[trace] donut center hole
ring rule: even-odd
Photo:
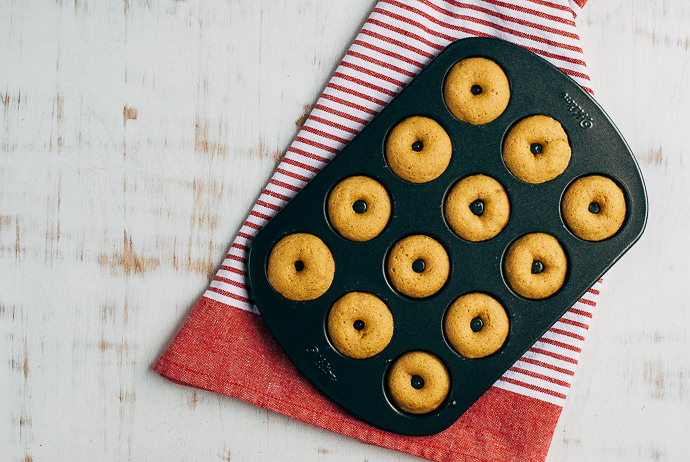
[[[303,262],[304,261],[298,260],[296,262],[295,260],[294,266],[297,272],[302,272],[300,271],[304,270],[305,266]]]
[[[355,213],[360,214],[364,214],[367,210],[367,203],[363,200],[360,199],[355,201],[352,207]]]
[[[358,331],[361,331],[365,326],[365,322],[361,320],[356,320],[353,324],[354,329]]]
[[[484,201],[480,200],[482,199],[478,199],[474,201],[469,205],[470,212],[471,211],[474,215],[478,216],[481,216],[484,212],[485,206]]]
[[[421,273],[425,271],[426,265],[425,261],[422,259],[418,259],[413,262],[412,267],[413,271],[417,273]]]
[[[421,376],[417,375],[413,375],[411,378],[411,385],[413,388],[418,390],[423,388],[425,384],[424,380]]]
[[[593,214],[597,214],[601,211],[601,207],[599,203],[595,202],[591,202],[588,207],[589,212]]]
[[[483,91],[483,89],[480,85],[476,85],[476,84],[472,86],[470,90],[472,94],[476,96],[481,94]]]
[[[543,147],[541,144],[537,143],[532,143],[530,146],[530,150],[533,155],[537,155],[542,153],[543,151]]]
[[[424,146],[422,142],[420,141],[415,141],[411,146],[412,150],[416,152],[420,152],[422,151]]]
[[[533,260],[531,269],[531,273],[534,274],[539,274],[543,272],[545,268],[543,263],[541,261],[537,260]]]
[[[474,318],[470,321],[470,326],[473,332],[477,332],[481,331],[484,326],[484,323],[482,319],[478,316]]]

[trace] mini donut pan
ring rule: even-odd
[[[436,58],[279,213],[254,237],[248,264],[252,296],[267,325],[288,357],[314,386],[347,411],[381,429],[405,435],[430,435],[448,428],[588,290],[642,235],[647,218],[647,197],[638,165],[622,136],[595,100],[568,76],[530,51],[497,39],[469,38],[452,43]],[[558,177],[544,184],[528,184],[514,177],[502,161],[502,143],[510,127],[525,117],[542,113],[562,123],[573,152],[568,168]],[[267,281],[266,266],[271,249],[282,237],[294,233],[309,233],[318,236],[331,250],[335,263],[335,277],[326,293],[312,301],[292,301],[280,295]],[[392,172],[385,161],[384,145],[388,132],[400,121],[415,114],[430,117],[442,125],[452,139],[453,156],[444,174],[428,183],[415,184],[404,181]],[[502,115],[486,125],[470,125],[459,120],[449,112],[443,97],[444,77],[454,64],[467,57],[485,57],[497,63],[507,75],[511,89],[510,102]],[[331,345],[325,324],[330,307],[342,296],[352,291],[369,292],[384,300],[394,316],[394,334],[389,344],[380,354],[368,359],[352,359],[341,354]],[[508,194],[511,206],[510,222],[496,237],[484,242],[467,242],[455,234],[445,222],[443,207],[448,190],[461,178],[481,173],[500,181]],[[615,235],[599,243],[580,240],[568,230],[561,217],[561,198],[568,185],[579,177],[594,174],[610,177],[624,190],[628,210],[624,224]],[[555,295],[541,300],[528,300],[514,293],[505,282],[502,266],[507,247],[518,238],[537,231],[553,235],[565,249],[569,266],[565,283]],[[502,302],[510,318],[510,332],[501,349],[486,358],[466,359],[448,345],[443,328],[444,313],[455,299],[468,292],[485,292]],[[328,194],[339,181],[354,175],[371,176],[386,187],[392,201],[392,216],[382,234],[367,242],[353,242],[342,237],[330,226],[326,211]],[[398,240],[412,234],[427,234],[442,243],[451,259],[451,275],[443,288],[427,299],[413,299],[396,292],[387,277],[385,263],[389,251]],[[410,415],[396,408],[388,395],[385,375],[396,358],[414,349],[429,352],[441,359],[452,376],[450,390],[445,402],[430,414]]]

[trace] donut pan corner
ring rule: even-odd
[[[571,308],[593,284],[640,238],[647,220],[647,196],[636,160],[616,127],[592,97],[564,73],[532,52],[498,39],[467,38],[449,45],[256,235],[250,248],[248,266],[252,298],[276,340],[301,373],[320,391],[350,413],[383,430],[406,435],[430,435],[447,429]],[[543,184],[528,184],[514,177],[502,161],[502,143],[510,127],[524,117],[543,113],[561,122],[573,151],[568,168],[556,178]],[[333,282],[324,294],[312,301],[292,301],[278,294],[267,280],[266,267],[270,251],[279,240],[292,233],[308,233],[318,236],[329,248],[336,264]],[[456,63],[468,57],[483,57],[495,61],[508,76],[512,95],[506,109],[496,120],[484,125],[469,125],[454,118],[444,102],[442,88],[447,71]],[[385,136],[397,123],[412,115],[422,115],[436,120],[450,135],[454,150],[449,166],[441,176],[427,183],[413,184],[398,178],[388,167],[384,153]],[[394,316],[394,334],[384,351],[369,359],[351,359],[336,351],[329,340],[325,325],[329,309],[341,297],[351,291],[371,292],[385,302]],[[496,237],[484,242],[466,242],[449,228],[443,216],[443,205],[448,189],[462,178],[481,172],[501,182],[511,202],[510,222]],[[569,267],[564,286],[555,294],[543,300],[529,300],[514,293],[506,284],[502,268],[505,251],[515,239],[534,231],[554,235],[566,252]],[[588,242],[574,236],[564,224],[560,213],[562,196],[569,184],[581,176],[597,174],[612,178],[624,192],[627,208],[625,222],[615,235],[600,242]],[[454,300],[469,292],[487,292],[504,304],[510,321],[509,335],[498,353],[479,359],[464,358],[449,346],[443,332],[443,315]],[[329,224],[325,207],[330,190],[341,180],[354,175],[367,175],[385,186],[393,203],[390,221],[382,233],[368,242],[355,242],[341,237]],[[443,244],[451,260],[450,278],[440,291],[427,299],[411,299],[394,290],[386,277],[385,260],[393,244],[409,234],[428,234]],[[450,392],[442,405],[428,414],[412,415],[395,408],[386,392],[386,374],[392,362],[404,353],[416,350],[431,352],[445,364],[451,376]]]

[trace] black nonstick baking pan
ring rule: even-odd
[[[586,292],[640,237],[646,224],[647,202],[644,184],[637,164],[623,137],[595,100],[568,76],[530,51],[497,39],[469,38],[452,43],[436,58],[280,212],[256,235],[250,250],[248,268],[253,299],[273,335],[297,368],[323,393],[352,414],[381,429],[405,435],[430,435],[448,428]],[[533,114],[545,114],[560,122],[567,134],[572,150],[571,162],[561,175],[543,184],[529,184],[514,177],[502,161],[502,145],[507,131],[518,121]],[[292,301],[279,294],[267,280],[267,261],[272,248],[281,238],[293,233],[316,234],[329,248],[336,264],[333,282],[325,293],[312,301]],[[512,90],[508,107],[496,120],[484,125],[469,125],[452,116],[443,99],[443,82],[451,66],[467,57],[483,57],[496,62],[506,73]],[[325,324],[330,307],[344,294],[354,291],[370,292],[385,301],[395,320],[392,340],[381,353],[368,359],[353,359],[340,354],[330,343]],[[450,135],[454,153],[443,175],[427,183],[415,184],[402,180],[388,168],[383,146],[390,129],[405,118],[418,114],[436,120]],[[451,230],[444,219],[443,206],[447,192],[460,179],[480,172],[501,182],[511,200],[510,222],[496,237],[484,242],[466,242]],[[627,204],[626,218],[619,232],[600,242],[582,241],[569,231],[560,215],[563,192],[576,178],[593,174],[603,175],[615,181],[623,190]],[[509,316],[510,330],[502,349],[486,358],[465,359],[448,345],[443,329],[444,313],[456,298],[470,292],[486,292],[501,301]],[[550,234],[560,242],[568,258],[569,269],[564,284],[556,294],[541,300],[530,300],[515,294],[506,283],[502,265],[507,247],[519,237],[536,231]],[[339,181],[354,175],[370,176],[385,186],[392,200],[392,215],[384,232],[368,242],[355,242],[342,237],[330,226],[325,207],[330,191]],[[425,299],[412,299],[397,292],[388,281],[385,266],[387,254],[395,243],[409,234],[427,234],[442,243],[451,259],[450,279],[439,292]],[[446,365],[452,381],[445,403],[429,414],[415,415],[396,409],[386,391],[386,375],[394,359],[413,349],[432,353]]]

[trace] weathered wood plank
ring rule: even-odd
[[[0,303],[0,452],[3,460],[108,460],[408,460],[412,458],[325,432],[222,396],[169,384],[149,369],[202,292],[250,206],[375,1],[334,2],[291,0],[209,2],[149,0],[8,1],[0,5]],[[578,20],[599,100],[619,126],[639,158],[650,193],[650,220],[646,236],[608,275],[603,299],[550,453],[551,460],[682,460],[690,448],[689,359],[689,272],[684,266],[690,250],[685,234],[690,222],[687,152],[690,58],[688,53],[690,6],[680,0],[592,0]]]

